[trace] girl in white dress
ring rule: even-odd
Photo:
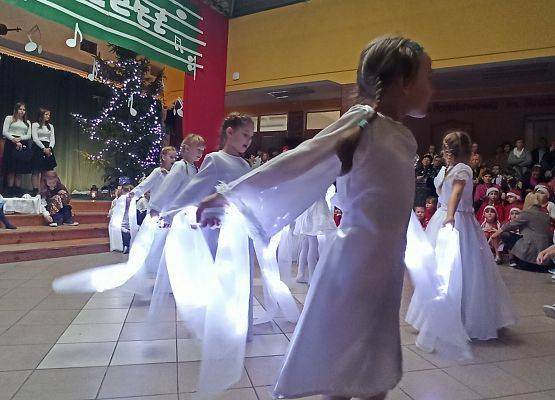
[[[332,212],[325,199],[323,198],[317,201],[298,217],[296,221],[294,233],[301,236],[301,250],[298,259],[298,273],[296,279],[297,283],[310,283],[315,271],[316,265],[319,259],[319,251],[325,241],[325,237],[334,233],[337,228],[334,221]]]
[[[198,171],[195,165],[203,156],[206,145],[205,139],[201,136],[196,134],[189,134],[183,140],[180,147],[181,160],[175,163],[168,175],[156,193],[150,198],[150,216],[146,218],[157,220],[161,211],[165,211],[168,205],[173,202],[175,196],[186,188]],[[153,241],[146,261],[144,271],[154,273],[156,278],[150,304],[150,317],[155,316],[160,309],[168,305],[171,290],[168,276],[164,249],[169,229],[152,223],[150,229],[156,230]]]
[[[33,166],[32,180],[33,190],[32,196],[37,196],[41,174],[47,171],[51,171],[55,169],[57,164],[53,151],[55,144],[55,134],[53,124],[50,122],[51,118],[51,111],[44,108],[39,108],[39,115],[37,120],[38,121],[32,124],[32,137],[33,141],[36,146],[33,146],[33,158],[32,162]]]
[[[399,325],[399,311],[405,265],[404,260],[408,224],[415,190],[414,167],[417,146],[411,131],[400,122],[405,116],[424,117],[432,91],[430,81],[431,59],[416,42],[400,37],[387,37],[374,40],[361,54],[357,79],[360,96],[373,102],[375,106],[355,105],[336,122],[295,149],[279,156],[202,202],[197,213],[206,225],[218,223],[220,219],[210,216],[202,217],[203,210],[231,203],[238,208],[247,219],[251,235],[266,241],[323,195],[330,184],[337,180],[338,192],[343,199],[343,217],[337,234],[333,236],[321,257],[300,319],[274,391],[274,396],[281,398],[296,398],[319,394],[326,395],[328,399],[384,399],[388,390],[394,388],[399,381],[402,373]],[[391,191],[393,182],[397,190]]]
[[[455,131],[447,134],[443,141],[444,156],[447,167],[443,167],[434,181],[439,198],[440,206],[428,224],[426,233],[432,245],[435,246],[440,229],[451,224],[458,232],[459,240],[458,244],[460,256],[448,271],[429,270],[430,277],[436,274],[448,275],[448,292],[455,293],[460,307],[460,317],[468,335],[472,339],[486,340],[496,338],[498,329],[516,323],[515,314],[510,303],[509,295],[500,275],[486,238],[474,215],[472,194],[473,188],[473,180],[472,169],[464,162],[470,158],[471,139],[465,132]],[[413,296],[407,315],[407,322],[419,329],[422,321],[420,317],[421,305]]]

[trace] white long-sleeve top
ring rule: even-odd
[[[183,207],[190,205],[197,205],[202,199],[211,194],[215,193],[215,188],[220,182],[227,183],[231,182],[249,172],[251,168],[247,161],[240,157],[231,155],[220,150],[207,155],[204,160],[197,175],[190,181],[190,183],[174,196],[173,201],[167,205],[166,212],[170,214]]]
[[[150,175],[132,190],[137,198],[143,196],[146,192],[150,191],[151,196],[155,194],[165,178],[166,178],[168,172],[165,168],[157,167],[152,171]]]
[[[34,142],[39,148],[44,149],[45,147],[42,142],[49,142],[49,147],[54,149],[55,143],[55,139],[54,126],[50,123],[50,131],[46,125],[40,126],[38,122],[32,123],[32,138]]]
[[[159,212],[164,211],[166,206],[172,201],[177,193],[186,187],[191,180],[197,173],[197,168],[192,164],[188,163],[184,160],[180,160],[173,165],[170,171],[155,194],[151,193],[150,202],[149,201],[150,208]]]
[[[31,125],[29,121],[27,121],[27,126],[22,120],[18,120],[13,123],[13,116],[9,115],[4,119],[3,129],[2,133],[5,138],[9,140],[13,140],[14,138],[18,138],[22,140],[28,140],[32,138],[31,131]]]

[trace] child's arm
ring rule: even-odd
[[[453,184],[453,189],[450,197],[448,203],[447,211],[447,215],[442,225],[445,226],[448,224],[452,224],[454,227],[455,219],[455,214],[461,199],[462,195],[466,182],[463,180],[455,180]]]

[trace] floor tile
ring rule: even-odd
[[[39,364],[45,355],[49,352],[51,345],[47,344],[43,344],[41,345],[22,345],[0,346],[0,371],[26,370],[35,369]]]
[[[90,298],[90,295],[65,295],[53,294],[45,298],[36,308],[38,310],[81,310]]]
[[[133,323],[128,322],[124,324],[121,334],[120,340],[124,341],[141,340],[151,340],[172,339],[176,338],[176,322],[155,322]]]
[[[535,392],[537,393],[532,393],[517,395],[498,398],[498,400],[553,400],[554,397],[550,396],[550,394],[545,392],[539,393],[541,392]]]
[[[25,371],[20,371],[0,372],[0,400],[10,400],[14,394],[15,394],[25,381],[29,377],[33,371],[29,370]]]
[[[493,364],[482,364],[480,365],[472,365],[451,367],[443,370],[448,374],[476,392],[485,397],[499,397],[537,391],[534,386],[510,374]]]
[[[88,301],[84,307],[84,309],[109,309],[113,308],[118,309],[128,309],[130,306],[134,296],[129,296],[125,297],[106,297],[104,298],[100,297],[92,298]]]
[[[128,311],[127,309],[91,309],[87,310],[82,310],[77,316],[73,322],[73,324],[110,323],[123,323],[127,315]]]
[[[63,334],[58,341],[58,343],[72,343],[95,342],[114,342],[118,340],[120,333],[122,329],[123,323],[117,324],[71,324]]]
[[[231,389],[224,392],[223,394],[213,397],[213,400],[258,400],[255,390],[252,388],[241,388],[239,389]],[[194,394],[190,393],[179,393],[179,400],[195,400]]]
[[[114,398],[105,400],[179,400],[179,398],[178,394],[166,394],[162,395],[144,396],[122,397]]]
[[[532,358],[496,363],[497,366],[511,375],[516,377],[534,386],[538,390],[546,390],[555,389],[555,357]]]
[[[176,362],[176,343],[175,338],[171,340],[134,341],[124,342],[120,340],[117,345],[110,365],[121,365],[140,364]]]
[[[36,370],[25,383],[14,398],[14,400],[64,400],[87,399],[94,399],[100,386],[105,373],[106,367],[96,367],[94,368],[76,368],[45,370]]]
[[[190,338],[192,339],[177,339],[178,361],[181,362],[198,361],[202,359],[202,343],[197,339]]]
[[[272,334],[278,334],[282,333],[281,329],[279,327],[275,322],[272,321],[261,324],[255,325],[253,327],[253,335]]]
[[[38,369],[64,368],[81,367],[108,366],[116,344],[115,342],[105,342],[103,343],[85,343],[55,344],[39,366]]]
[[[177,367],[174,362],[169,364],[154,364],[138,365],[116,366],[110,366],[100,389],[99,398],[124,397],[177,393]]]
[[[13,289],[24,284],[27,280],[4,279],[0,279],[0,289]]]
[[[245,367],[250,378],[254,386],[261,386],[274,385],[281,369],[283,365],[284,357],[282,356],[273,356],[269,357],[257,357],[245,359]]]
[[[27,313],[26,311],[0,311],[0,322],[1,320],[3,324],[9,324],[9,325],[13,324],[17,321]],[[0,300],[1,302],[1,297]]]
[[[127,317],[126,322],[174,322],[176,319],[176,310],[171,308],[158,310],[158,311],[155,315],[149,314],[149,307],[142,307],[138,308],[131,308]]]
[[[0,300],[0,310],[4,311],[15,310],[24,310],[28,311],[32,309],[38,305],[42,300],[41,298],[30,298],[8,297],[2,297]]]
[[[286,352],[289,345],[289,342],[284,334],[279,334],[275,335],[260,335],[254,336],[253,340],[247,344],[245,353],[246,357],[258,357],[263,356],[284,355]]]
[[[403,363],[403,371],[405,372],[421,370],[433,369],[437,368],[435,365],[425,359],[409,349],[403,345],[402,351]]]
[[[12,326],[0,336],[0,345],[32,344],[54,344],[66,329],[67,325],[66,324],[60,325],[61,324],[53,325],[24,325],[19,323]]]
[[[405,373],[399,387],[414,400],[470,400],[479,399],[482,397],[441,370],[428,370],[426,371],[417,371]]]
[[[258,396],[259,400],[273,400],[272,394],[273,390],[273,386],[262,386],[260,387],[255,387],[256,392]],[[320,396],[311,396],[307,397],[300,398],[297,400],[320,400],[323,398]]]
[[[181,361],[178,365],[178,380],[179,392],[196,392],[198,389],[198,380],[200,368],[200,362],[187,362],[181,363]],[[244,370],[242,375],[240,379],[232,388],[243,388],[252,386],[250,381],[245,370]]]
[[[66,324],[68,325],[72,322],[79,312],[78,310],[32,310],[22,318],[19,322],[19,324],[30,325],[39,325],[62,324]]]
[[[286,333],[293,333],[295,329],[296,325],[290,322],[284,318],[274,318],[275,323],[279,326],[282,331]]]

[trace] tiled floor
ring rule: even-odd
[[[52,278],[88,267],[122,261],[120,254],[102,254],[0,265],[0,400],[60,400],[95,399],[192,400],[197,387],[200,354],[199,345],[176,315],[175,307],[170,306],[158,315],[156,322],[148,321],[148,300],[131,295],[121,289],[94,295],[58,295],[51,291]],[[555,400],[555,321],[544,317],[541,305],[555,303],[555,284],[548,275],[514,270],[501,266],[501,270],[521,317],[519,325],[503,331],[500,340],[473,344],[475,359],[461,366],[422,352],[414,346],[415,332],[402,319],[410,298],[410,287],[405,287],[401,316],[404,376],[398,387],[390,393],[388,400],[458,400],[468,399]],[[276,321],[255,327],[255,339],[247,347],[244,375],[238,383],[221,398],[227,400],[271,400],[271,389],[283,361],[294,326],[281,318]],[[305,285],[296,284],[291,288],[298,302],[304,302],[307,289]],[[264,311],[257,301],[255,312]],[[256,293],[261,295],[261,286],[255,286]]]

